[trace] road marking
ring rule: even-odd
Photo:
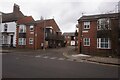
[[[43,58],[48,58],[48,56],[44,56]]]
[[[42,57],[40,55],[36,55],[38,56],[34,56],[38,58],[38,57]]]
[[[58,60],[65,60],[65,58],[58,58]]]
[[[56,59],[58,57],[52,57],[49,59]]]

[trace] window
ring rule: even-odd
[[[108,38],[97,38],[97,48],[106,49],[110,49],[110,39]]]
[[[7,41],[8,43],[7,37],[8,36],[2,36],[2,44],[8,44]]]
[[[33,44],[33,38],[29,38],[29,44]]]
[[[19,38],[19,45],[26,45],[26,38]]]
[[[90,29],[90,22],[84,22],[84,29]]]
[[[24,25],[20,25],[19,28],[19,33],[25,33],[26,31],[26,26]]]
[[[52,29],[50,29],[50,33],[52,34]]]
[[[83,41],[84,39],[83,43],[84,41],[84,46],[90,46],[90,38],[84,38]]]
[[[98,19],[97,23],[98,27],[97,25],[97,30],[110,30],[111,29],[109,25],[110,23],[110,19],[106,18],[102,18],[104,19]]]
[[[5,33],[6,32],[8,27],[8,26],[5,22],[4,29]]]
[[[30,27],[30,31],[33,31],[34,30],[34,26],[32,24]]]
[[[70,37],[71,36],[68,36],[68,40]]]

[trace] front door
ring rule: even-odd
[[[11,38],[10,47],[13,47],[13,35],[11,35]]]

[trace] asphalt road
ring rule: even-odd
[[[47,51],[49,52],[45,54],[40,53],[42,54],[37,53],[35,54],[31,52],[29,56],[29,53],[24,53],[19,52],[19,55],[17,52],[4,54],[2,56],[2,74],[3,78],[117,78],[118,76],[118,67],[116,66],[101,65],[97,64],[82,62],[71,61],[70,59],[67,59],[61,55],[62,52],[59,53]]]

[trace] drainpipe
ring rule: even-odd
[[[79,21],[80,27],[79,25],[80,29],[80,53],[82,53],[82,39],[83,41],[82,37],[83,39],[82,30],[82,25],[81,27],[82,23],[81,21],[81,25]]]
[[[35,25],[34,27],[34,51],[35,49]]]

